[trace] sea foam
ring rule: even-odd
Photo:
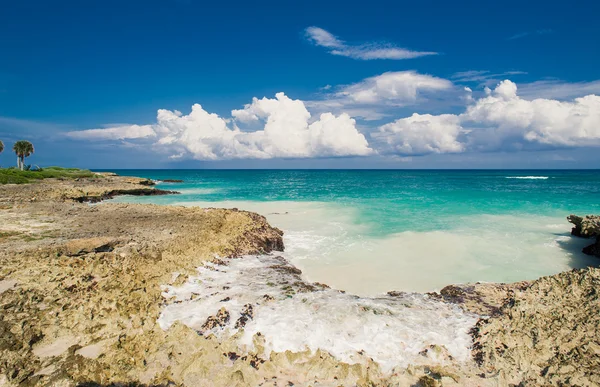
[[[507,176],[506,179],[521,179],[538,180],[545,180],[549,178],[548,176]]]
[[[160,314],[159,325],[166,330],[177,320],[205,335],[213,333],[218,337],[228,337],[243,329],[239,343],[242,350],[253,349],[253,336],[260,332],[265,339],[266,357],[272,351],[284,351],[325,350],[340,360],[351,364],[359,362],[366,356],[378,362],[384,371],[413,364],[444,362],[444,358],[423,357],[423,351],[433,345],[443,346],[454,359],[465,362],[470,356],[471,339],[468,332],[477,320],[477,316],[465,313],[457,307],[432,299],[425,295],[401,293],[394,296],[360,297],[303,282],[296,269],[283,258],[275,255],[264,255],[222,260],[220,264],[208,263],[198,269],[198,274],[179,287],[165,286],[163,296],[170,301]],[[207,328],[204,324],[209,316],[215,316],[222,306],[228,311],[230,318],[226,325]],[[254,312],[243,328],[236,328],[236,323],[248,309],[251,304]]]

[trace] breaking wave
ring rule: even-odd
[[[548,176],[507,176],[506,179],[517,179],[536,180],[545,180],[549,178]]]
[[[198,276],[190,277],[181,287],[165,286],[163,296],[169,301],[159,318],[160,328],[167,329],[177,320],[204,335],[213,334],[220,338],[227,338],[239,332],[238,342],[242,350],[254,349],[253,338],[259,331],[265,340],[265,355],[269,356],[271,351],[282,352],[288,350],[295,352],[323,349],[342,361],[353,364],[372,358],[387,372],[397,367],[421,364],[444,363],[450,356],[459,361],[465,361],[469,358],[471,341],[469,331],[479,316],[468,314],[456,307],[417,293],[392,293],[375,297],[359,297],[331,289],[324,285],[305,282],[300,276],[301,272],[280,255],[262,255],[231,259],[216,260],[198,268]]]

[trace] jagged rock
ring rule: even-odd
[[[96,238],[85,238],[72,240],[66,243],[63,247],[59,249],[60,253],[69,256],[78,256],[90,253],[105,252],[111,252],[118,243],[117,239],[104,237],[98,237]]]
[[[224,327],[228,323],[230,319],[230,315],[228,311],[223,307],[222,307],[215,316],[209,316],[206,321],[201,328],[203,332],[211,330],[218,327]]]
[[[149,179],[147,179],[140,181],[138,184],[146,186],[154,186],[156,184],[153,180]]]
[[[596,243],[590,245],[583,248],[582,251],[584,254],[593,256],[598,257],[600,258],[600,236],[596,241]]]
[[[575,215],[570,215],[566,219],[575,226],[572,229],[571,234],[575,236],[587,238],[597,238],[595,243],[585,247],[582,251],[585,254],[595,256],[600,258],[600,216],[588,215],[584,217],[580,217]]]
[[[494,315],[499,313],[501,306],[505,303],[507,299],[511,298],[515,291],[526,289],[530,284],[530,282],[524,281],[509,284],[495,283],[482,283],[455,285],[450,285],[443,288],[439,294],[435,292],[427,293],[428,296],[447,302],[456,304],[466,311],[484,316]]]
[[[241,315],[236,322],[235,327],[237,329],[244,327],[247,323],[249,319],[250,321],[254,316],[253,306],[250,304],[246,304],[243,309],[241,313]]]
[[[600,216],[588,215],[584,217],[580,217],[575,215],[570,215],[566,218],[570,223],[575,224],[571,231],[572,235],[580,237],[594,237],[600,235]]]
[[[600,325],[600,269],[588,268],[581,270],[574,270],[538,279],[525,289],[515,291],[511,298],[506,300],[499,313],[487,319],[480,319],[473,331],[474,345],[473,356],[488,375],[501,373],[505,379],[503,385],[537,386],[542,385],[600,385],[600,337],[597,330]]]
[[[0,216],[2,226],[37,233],[38,239],[6,238],[0,240],[0,385],[37,385],[73,387],[81,385],[167,385],[174,380],[176,385],[199,385],[226,386],[232,370],[219,359],[222,352],[234,351],[230,343],[219,343],[213,338],[198,335],[191,329],[177,325],[165,332],[156,323],[161,311],[161,286],[175,281],[172,274],[179,271],[182,282],[203,262],[212,260],[216,256],[227,257],[270,252],[273,246],[283,248],[282,232],[269,226],[265,218],[245,211],[108,203],[97,206],[76,203],[74,197],[99,197],[116,189],[153,189],[140,186],[135,179],[128,181],[114,175],[77,181],[44,181],[34,184],[14,186],[0,185]],[[39,357],[63,337],[76,337],[79,341],[60,353],[51,351],[51,357]],[[245,379],[254,386],[256,368],[247,363],[243,370]],[[217,325],[226,324],[228,314],[223,311],[214,317]],[[198,373],[198,369],[214,370],[214,374]],[[30,197],[37,197],[38,201],[30,202]]]

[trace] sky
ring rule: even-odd
[[[0,136],[6,148],[0,155],[0,166],[17,164],[11,144],[20,139],[32,141],[36,150],[27,163],[101,169],[130,168],[600,168],[600,39],[599,1],[506,1],[502,2],[306,1],[214,2],[187,0],[0,1]]]

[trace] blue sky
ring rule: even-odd
[[[37,150],[30,163],[103,168],[213,167],[368,168],[579,168],[600,166],[600,105],[593,97],[577,103],[574,98],[600,95],[600,26],[596,21],[600,6],[597,2],[526,1],[497,3],[432,1],[414,2],[230,2],[223,4],[187,0],[135,1],[39,1],[3,2],[0,23],[0,136],[8,148],[16,139],[31,139]],[[12,164],[14,157],[7,149],[0,157],[0,165]],[[518,87],[515,94],[509,85],[496,90],[497,84],[507,78]],[[171,117],[156,121],[159,108],[175,113]],[[201,109],[189,116],[193,104],[201,104]]]

